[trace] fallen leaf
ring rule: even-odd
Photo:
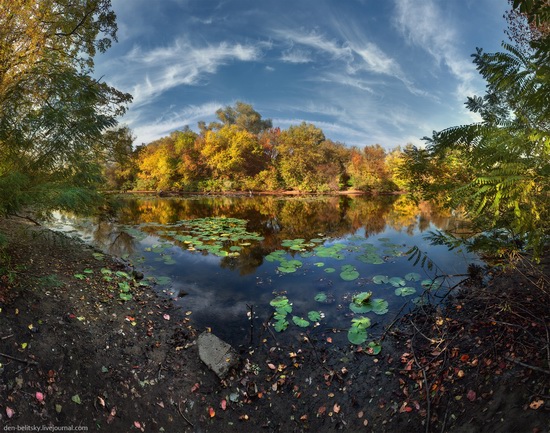
[[[361,412],[358,412],[357,416],[359,417],[357,418],[362,418],[364,416],[364,412],[363,411],[359,411]]]
[[[215,410],[211,407],[209,407],[208,412],[209,410],[209,415],[211,418],[215,417]]]
[[[103,398],[99,396],[98,395],[97,399],[99,403],[102,407],[105,407],[105,402]]]
[[[272,370],[276,370],[277,368],[274,364],[270,363],[267,364],[270,369]]]
[[[336,403],[335,403],[333,407],[333,411],[337,414],[340,412],[341,406]]]
[[[363,422],[363,425],[366,426],[367,426],[369,422],[368,421],[366,418]]]
[[[61,413],[62,409],[62,405],[58,404],[56,404],[55,407],[55,409],[58,414]]]
[[[39,402],[43,402],[44,398],[44,394],[41,392],[36,392],[35,397]]]
[[[81,404],[81,400],[78,394],[74,395],[71,398],[72,401],[77,404]]]
[[[306,421],[308,419],[308,415],[306,414],[305,414],[301,416],[300,419],[302,421]]]
[[[220,405],[221,409],[225,411],[227,406],[227,401],[224,399],[222,399]]]
[[[192,392],[194,392],[198,390],[200,385],[198,384],[200,383],[196,383],[192,386],[191,391]]]
[[[249,418],[250,417],[246,414],[242,415],[238,418],[241,420],[245,420],[246,422]]]
[[[9,407],[6,406],[6,414],[8,418],[12,418],[15,413],[15,411]]]
[[[134,426],[139,429],[141,429],[141,425],[140,422],[136,421],[134,421]]]
[[[477,396],[475,391],[471,390],[470,389],[467,393],[467,397],[471,402],[475,401]]]
[[[326,411],[326,407],[324,406],[320,406],[318,410],[318,414],[319,416],[324,414]]]
[[[333,341],[331,337],[327,337],[326,341],[329,343],[333,343],[331,342]]]
[[[169,319],[170,321],[170,316],[169,314],[165,314],[164,313],[163,318],[168,321]]]
[[[534,400],[534,401],[530,403],[529,407],[532,409],[536,410],[540,408],[540,407],[544,405],[544,400],[540,399],[536,400]]]

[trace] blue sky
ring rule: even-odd
[[[466,95],[483,94],[484,84],[471,61],[471,55],[478,46],[487,51],[497,51],[504,39],[506,0],[112,0],[118,18],[119,40],[107,53],[96,57],[96,76],[134,96],[134,102],[121,122],[127,124],[137,137],[135,144],[148,143],[186,125],[197,131],[197,121],[214,121],[216,109],[241,101],[251,104],[264,117],[283,129],[305,121],[320,127],[327,138],[358,147],[378,143],[388,149],[408,143],[421,144],[421,138],[436,130],[477,120],[464,107]]]

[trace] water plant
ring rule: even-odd
[[[354,266],[347,264],[349,265],[344,265],[341,267],[341,271],[340,276],[344,281],[352,281],[358,278],[360,274],[359,273]]]
[[[385,314],[389,311],[388,309],[389,303],[383,299],[378,298],[374,299],[372,297],[372,292],[362,292],[353,297],[349,307],[354,313],[362,314],[372,312],[376,314],[381,315]]]
[[[371,323],[370,319],[367,317],[360,317],[352,319],[351,326],[348,331],[348,340],[353,344],[360,345],[364,343],[367,339],[368,335],[366,329],[370,327]]]

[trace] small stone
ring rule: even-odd
[[[213,334],[205,332],[199,335],[197,341],[200,360],[213,370],[220,379],[224,379],[232,368],[236,367],[239,362],[239,356],[233,347]]]

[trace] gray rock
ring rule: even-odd
[[[236,367],[239,362],[239,356],[233,347],[216,336],[211,333],[204,332],[198,336],[197,342],[198,348],[200,358],[209,368],[213,370],[220,379],[224,379],[231,368]]]

